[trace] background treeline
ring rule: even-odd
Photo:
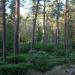
[[[23,7],[23,9],[27,3],[27,1],[25,0],[0,0],[0,67],[0,74],[3,75],[7,74],[8,75],[18,75],[16,74],[22,75],[26,74],[28,75],[30,74],[32,69],[34,69],[38,71],[45,72],[57,65],[68,64],[68,65],[73,64],[75,63],[75,26],[74,27],[75,21],[75,1],[73,0],[64,0],[66,1],[60,0],[29,0],[30,2],[29,8],[24,8],[30,11],[24,14],[26,15],[21,15],[20,12],[20,7]],[[25,10],[24,12],[26,12]],[[8,12],[9,11],[11,12]]]

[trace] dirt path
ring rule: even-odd
[[[75,65],[71,65],[70,67],[67,67],[64,65],[55,67],[50,71],[49,71],[44,75],[75,75]]]
[[[45,73],[38,72],[33,70],[31,73],[31,75],[75,75],[75,65],[71,65],[71,66],[67,68],[65,65],[61,65],[63,66],[57,66],[55,67],[51,70]]]

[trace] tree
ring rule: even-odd
[[[46,37],[45,39],[46,34],[45,23],[45,18],[46,20],[45,16],[46,17],[45,5],[46,0],[44,0],[44,4],[43,15],[43,26],[44,30],[43,37],[43,42],[46,42]]]
[[[2,0],[3,6],[3,62],[5,62],[6,54],[6,12],[5,14],[6,10],[5,7],[6,3],[5,5],[6,1],[7,0]]]
[[[37,4],[35,14],[33,21],[33,30],[32,43],[32,49],[34,49],[35,40],[36,28],[36,22],[38,10],[39,4],[39,0],[37,0]]]
[[[3,8],[2,1],[0,0],[0,48],[3,48],[3,42],[2,38],[3,32],[2,34],[3,30],[2,32],[3,28],[2,22],[4,21],[2,19],[3,15],[2,17],[3,11],[3,10],[2,6]]]
[[[61,41],[60,40],[61,39],[61,34],[60,34],[62,30],[60,28],[63,27],[60,24],[61,23],[61,19],[60,18],[62,18],[62,20],[63,20],[63,15],[64,14],[63,11],[64,9],[63,9],[64,7],[63,1],[60,0],[55,0],[52,2],[52,12],[51,12],[51,16],[53,19],[55,19],[55,25],[56,25],[56,28],[55,27],[54,34],[55,36],[54,36],[55,45],[57,49],[58,47],[60,47],[59,45],[60,45],[60,43]],[[63,22],[63,21],[62,21]],[[54,24],[53,24],[54,25]],[[54,27],[54,26],[53,26]]]
[[[42,39],[42,30],[41,26],[38,25],[38,29],[37,33],[38,31],[37,42],[39,42],[40,43]]]
[[[14,51],[17,55],[19,52],[19,14],[20,14],[19,10],[20,12],[19,8],[20,4],[20,0],[16,0],[15,3],[16,1],[15,10],[15,20],[14,33]]]
[[[69,52],[69,29],[68,31],[69,25],[69,0],[66,0],[65,15],[65,19],[64,32],[64,44],[66,52],[66,63],[69,64],[70,62],[70,60],[69,55],[70,57]]]
[[[7,42],[8,40],[7,45],[7,50],[12,50],[13,48],[13,42],[14,38],[13,40],[14,36],[13,38],[14,31],[14,27],[12,19],[11,21],[11,16],[9,14],[7,17]]]
[[[57,9],[56,22],[56,28],[57,26],[56,31],[56,43],[58,49],[59,43],[59,17],[60,13],[59,8],[59,0],[56,0],[57,4]]]

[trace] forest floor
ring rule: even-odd
[[[60,65],[62,66],[57,66],[55,67],[51,70],[45,73],[38,72],[33,70],[31,73],[31,75],[75,75],[75,65],[71,65],[70,67],[66,67],[65,65]]]

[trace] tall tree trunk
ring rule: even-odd
[[[6,54],[6,20],[5,16],[6,18],[6,12],[5,14],[6,10],[5,7],[6,3],[5,5],[6,1],[7,0],[2,0],[3,4],[3,62],[5,62]]]
[[[32,49],[34,49],[35,40],[36,28],[36,23],[38,10],[39,4],[39,0],[37,0],[37,3],[35,15],[33,21],[33,30],[32,43]]]
[[[68,32],[69,24],[69,10],[68,6],[69,0],[66,0],[66,5],[65,9],[66,7],[65,12],[65,19],[64,32],[64,44],[66,52],[66,63],[69,64],[70,63],[69,52],[69,30]]]
[[[46,28],[45,24],[46,18],[45,8],[45,4],[46,0],[44,0],[44,5],[43,16],[43,26],[44,30],[43,35],[43,42],[46,42]]]
[[[14,33],[14,53],[17,54],[19,53],[19,18],[20,12],[19,8],[20,4],[20,0],[16,0],[15,3],[16,1],[15,10],[15,20]]]
[[[56,31],[56,45],[58,49],[59,43],[59,13],[60,15],[59,6],[59,0],[55,0],[57,1],[57,10],[56,23],[56,28],[57,26]]]

